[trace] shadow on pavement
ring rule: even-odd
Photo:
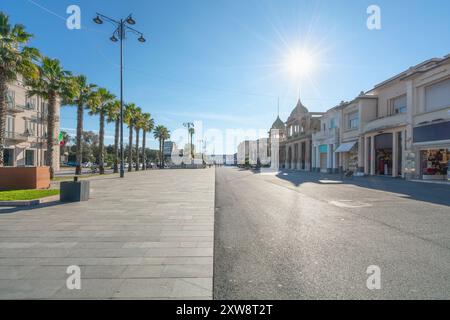
[[[328,174],[308,172],[290,171],[281,171],[275,176],[281,179],[288,181],[294,185],[299,186],[304,183],[308,183],[344,185],[355,185],[363,188],[374,189],[389,192],[403,194],[412,199],[427,202],[443,205],[450,206],[450,185],[425,183],[408,181],[400,178],[383,177],[379,176],[359,177],[346,177],[342,174]]]
[[[64,204],[63,202],[57,201],[53,201],[51,202],[45,203],[37,205],[25,206],[18,206],[4,207],[0,207],[0,215],[6,214],[10,214],[12,213],[29,211],[37,209],[56,206]]]

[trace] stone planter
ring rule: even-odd
[[[88,201],[89,199],[90,188],[90,184],[88,180],[80,181],[74,180],[76,181],[61,182],[60,187],[60,202],[73,202]]]
[[[50,172],[49,167],[0,167],[0,189],[5,190],[30,189],[48,189],[50,186]]]

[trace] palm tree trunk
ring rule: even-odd
[[[6,138],[6,124],[7,104],[6,100],[7,92],[7,88],[6,81],[2,75],[0,78],[0,167],[4,167],[4,146]]]
[[[147,131],[143,130],[143,134],[142,151],[142,158],[143,166],[143,170],[145,170],[147,169],[146,164],[146,155],[145,151],[146,145],[146,132]]]
[[[136,128],[136,144],[135,148],[136,152],[136,165],[135,170],[138,171],[139,171],[140,160],[139,157],[140,157],[139,150],[139,137],[140,129],[138,128]]]
[[[162,140],[163,139],[159,138],[159,163],[161,169],[162,163]]]
[[[132,149],[133,131],[133,127],[131,124],[129,127],[129,140],[128,157],[128,164],[129,164],[128,168],[128,172],[131,172],[132,170]]]
[[[50,92],[48,102],[48,128],[47,133],[48,131],[47,142],[47,162],[50,168],[50,178],[53,179],[54,175],[54,159],[53,154],[54,156],[55,136],[55,123],[56,101],[57,96],[55,92]]]
[[[103,111],[101,111],[100,114],[100,120],[99,139],[99,172],[100,174],[104,174],[104,134],[105,118],[105,115]]]
[[[77,107],[77,125],[76,146],[76,170],[75,174],[77,175],[81,175],[82,171],[81,167],[82,161],[82,144],[83,122],[83,104],[79,103]]]
[[[120,121],[119,117],[118,117],[115,122],[115,128],[114,147],[114,173],[118,173],[118,168],[119,156],[118,149],[119,139]]]
[[[165,164],[164,153],[164,145],[165,139],[162,139],[161,153],[162,155],[162,166],[164,169]]]

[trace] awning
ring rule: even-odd
[[[342,143],[335,151],[336,153],[340,153],[349,152],[357,143],[357,141],[351,141],[353,142]]]

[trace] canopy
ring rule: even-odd
[[[340,153],[349,152],[357,143],[357,141],[351,141],[353,142],[342,143],[335,151],[336,153]]]

